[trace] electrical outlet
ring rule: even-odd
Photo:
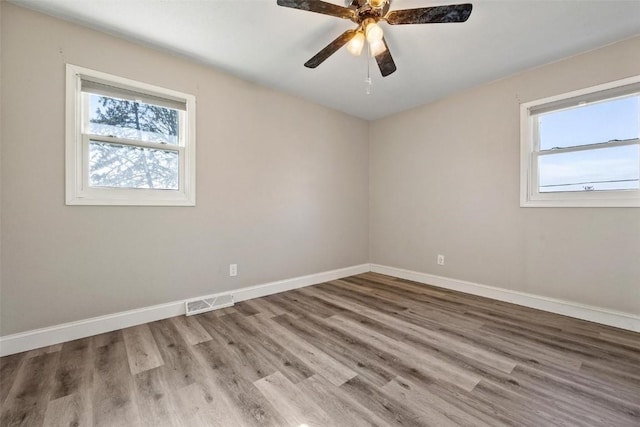
[[[438,254],[437,257],[437,264],[440,265],[444,265],[445,263],[445,256],[440,254]]]
[[[229,269],[229,275],[233,277],[233,276],[237,276],[238,272],[237,271],[237,264],[230,264]]]

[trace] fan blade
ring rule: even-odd
[[[354,20],[356,16],[355,10],[351,9],[326,2],[318,0],[277,0],[277,4],[280,6],[309,11],[324,14],[341,18]]]
[[[324,48],[320,51],[313,57],[304,64],[305,67],[310,68],[315,68],[318,66],[339,49],[352,39],[356,32],[356,30],[347,30]]]
[[[396,66],[391,54],[389,50],[385,39],[383,38],[382,40],[385,46],[385,50],[375,56],[376,61],[383,77],[385,77],[391,74],[396,71]]]
[[[428,7],[420,8],[391,11],[385,18],[388,23],[392,25],[407,24],[447,23],[464,22],[469,18],[472,10],[472,4],[460,4],[455,5]]]

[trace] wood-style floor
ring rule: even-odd
[[[640,334],[634,333],[375,274],[369,273],[306,288],[240,303],[231,308],[191,317],[177,317],[11,356],[0,359],[1,426],[209,426],[429,426],[501,426],[640,426]]]

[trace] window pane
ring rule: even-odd
[[[179,186],[179,154],[175,151],[151,149],[147,148],[114,144],[97,141],[90,141],[89,156],[89,185],[93,187],[105,187],[178,190]]]
[[[139,140],[143,141],[173,144],[178,144],[179,118],[178,110],[155,105],[93,94],[83,93],[84,97],[88,98],[89,112],[89,121],[86,132],[92,134]]]
[[[564,153],[543,155],[538,158],[539,174],[539,192],[563,192],[586,191],[619,190],[639,189],[640,165],[640,146],[636,145],[613,147]]]
[[[639,138],[640,128],[640,95],[633,96],[581,106],[565,110],[541,114],[538,118],[538,127],[541,150],[585,145],[606,142],[613,140],[622,140]]]

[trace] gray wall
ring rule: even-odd
[[[370,256],[371,262],[633,313],[640,314],[640,208],[519,208],[519,103],[640,74],[640,38],[634,38],[451,96],[440,101],[375,122],[370,127]],[[446,266],[436,265],[436,254],[446,255]]]
[[[360,264],[368,261],[368,122],[251,84],[188,61],[2,2],[2,240],[2,270],[1,335],[272,281]],[[66,62],[197,95],[197,207],[91,207],[64,206],[64,75]],[[228,278],[228,264],[239,264],[239,277]]]

